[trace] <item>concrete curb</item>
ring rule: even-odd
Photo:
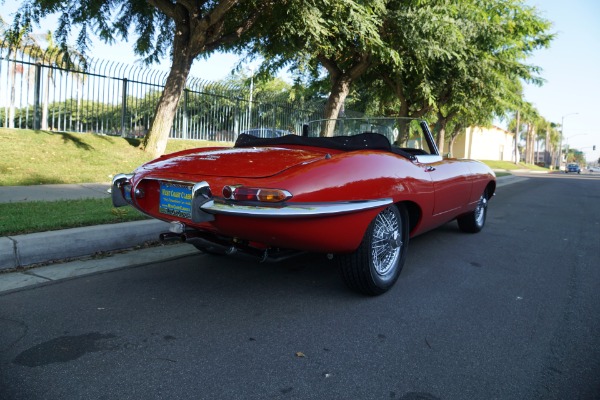
[[[101,273],[114,270],[139,266],[159,261],[163,261],[200,254],[197,249],[190,245],[183,243],[148,248],[115,254],[109,257],[98,259],[77,260],[65,263],[50,265],[28,270],[4,274],[0,274],[0,294],[35,285],[45,284],[92,274]]]
[[[149,241],[157,241],[159,233],[168,231],[170,225],[164,221],[154,220],[145,220],[132,222],[92,226],[55,231],[43,232],[0,238],[0,270],[20,267],[57,260],[88,256],[98,252],[120,250],[134,247]]]

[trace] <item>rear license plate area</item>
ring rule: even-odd
[[[159,213],[187,219],[191,219],[192,187],[191,185],[160,181]]]

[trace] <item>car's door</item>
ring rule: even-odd
[[[433,216],[452,212],[465,206],[469,201],[471,195],[472,183],[469,177],[470,171],[467,165],[459,160],[453,159],[444,159],[438,155],[418,155],[416,161],[423,169],[429,173],[434,186],[434,205]]]

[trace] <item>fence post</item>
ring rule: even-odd
[[[236,98],[236,100],[234,112],[234,142],[236,141],[240,133],[240,102],[239,98]]]
[[[125,121],[127,109],[127,86],[128,81],[127,78],[123,78],[122,97],[121,119],[121,136],[124,137],[126,136],[125,131]]]
[[[188,119],[188,108],[189,94],[189,90],[188,88],[184,88],[184,95],[183,114],[183,118],[182,135],[182,139],[188,139],[188,126],[189,128]]]
[[[33,129],[37,130],[41,129],[40,111],[41,85],[41,63],[36,63],[35,66],[35,70],[34,93],[34,106],[33,125]]]

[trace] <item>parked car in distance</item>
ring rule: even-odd
[[[579,173],[577,174],[581,173],[581,170],[579,165],[575,163],[572,163],[568,164],[565,170],[565,173],[571,173],[569,172]]]
[[[599,172],[600,172],[600,166],[588,166],[588,170],[590,173]]]
[[[264,261],[277,261],[302,252],[324,253],[337,262],[344,282],[353,290],[370,295],[378,295],[390,289],[399,277],[407,255],[409,239],[456,219],[459,229],[472,234],[481,231],[486,221],[488,203],[497,189],[495,175],[489,167],[478,161],[444,158],[440,155],[428,126],[425,121],[390,119],[348,119],[312,121],[302,127],[302,136],[292,134],[271,138],[261,138],[246,133],[239,136],[233,148],[221,147],[191,149],[163,156],[139,167],[133,173],[115,175],[112,185],[112,202],[117,207],[130,205],[150,216],[170,223],[170,230],[160,235],[163,240],[183,240],[210,254],[245,254]],[[398,137],[398,143],[391,144],[389,137]]]

